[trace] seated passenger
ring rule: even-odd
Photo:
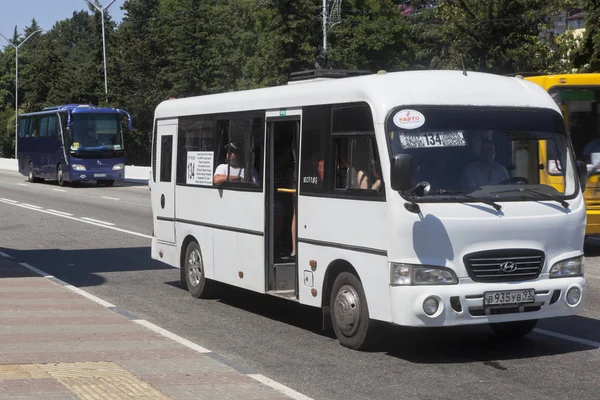
[[[232,142],[232,143],[225,146],[225,150],[229,150],[226,156],[225,163],[218,165],[214,173],[213,182],[215,185],[219,185],[227,181],[236,182],[243,182],[245,175],[245,169],[242,165],[241,158],[239,154],[239,146]],[[252,174],[252,184],[259,184],[258,175],[257,171],[253,167]]]
[[[500,164],[494,161],[495,155],[495,147],[493,141],[485,140],[481,143],[479,159],[467,165],[464,170],[461,179],[461,185],[464,190],[470,191],[482,186],[497,184],[509,178],[508,170]]]

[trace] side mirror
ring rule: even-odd
[[[587,183],[588,177],[588,169],[586,163],[585,163],[581,161],[577,161],[577,170],[581,187],[582,192],[585,191]]]
[[[413,170],[412,157],[407,154],[398,154],[391,158],[391,172],[390,170],[391,185],[392,189],[398,191],[405,191],[413,188]]]

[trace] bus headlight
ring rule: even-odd
[[[583,255],[578,257],[572,258],[555,263],[552,267],[549,273],[549,278],[555,278],[570,277],[583,276],[584,270]]]
[[[73,170],[78,171],[86,171],[86,167],[83,165],[77,164],[73,164],[72,166]]]
[[[123,170],[124,168],[124,164],[117,164],[113,166],[113,170]]]
[[[452,270],[446,268],[425,266],[419,266],[396,263],[392,263],[390,271],[390,284],[393,286],[420,285],[444,285],[457,284],[458,280],[455,274]]]

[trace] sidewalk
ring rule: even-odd
[[[127,313],[114,308],[103,306],[65,287],[60,281],[43,277],[16,263],[0,256],[0,399],[215,399],[290,399],[286,395],[225,364],[220,356],[198,347],[198,351],[159,334],[126,317]]]

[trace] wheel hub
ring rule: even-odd
[[[360,313],[360,299],[358,294],[352,286],[344,285],[339,290],[336,296],[335,301],[334,309],[335,320],[342,333],[347,336],[351,336],[355,334],[359,327]]]
[[[198,251],[194,249],[189,255],[188,264],[188,272],[190,284],[194,287],[197,287],[200,283],[202,277],[203,271],[202,263],[200,255]]]

